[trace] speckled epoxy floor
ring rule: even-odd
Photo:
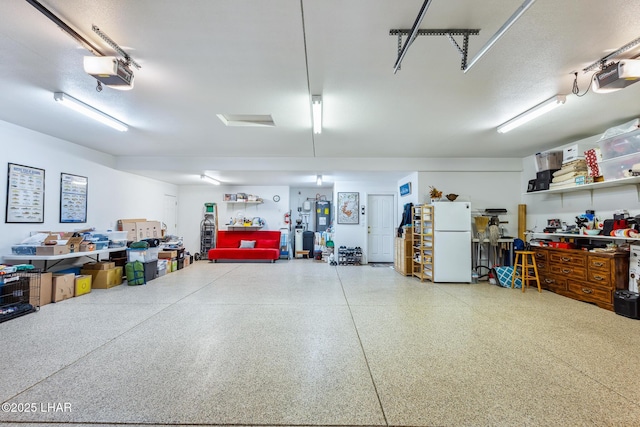
[[[194,425],[339,426],[640,426],[640,323],[594,306],[544,292],[512,290],[481,284],[435,284],[401,276],[388,268],[337,266],[304,259],[269,263],[216,263],[201,262],[138,287],[119,286],[43,307],[39,312],[0,324],[0,424],[28,426],[57,425]]]

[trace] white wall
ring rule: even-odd
[[[363,251],[363,263],[367,264],[367,248],[368,244],[367,221],[367,203],[369,194],[373,194],[382,195],[387,194],[397,196],[398,191],[397,182],[336,182],[334,186],[334,200],[337,200],[337,192],[359,192],[359,198],[360,211],[359,224],[337,224],[336,219],[336,210],[338,206],[334,209],[332,220],[334,224],[334,242],[336,247],[342,246],[353,247],[361,247]],[[394,220],[394,224],[399,224],[399,218],[396,211]],[[365,207],[365,215],[361,214],[361,207]]]
[[[483,211],[488,208],[502,208],[507,209],[507,215],[500,216],[500,221],[509,221],[503,225],[507,234],[514,237],[517,233],[517,216],[521,193],[520,182],[521,173],[513,171],[493,171],[489,172],[477,171],[469,172],[457,171],[455,172],[420,172],[419,177],[421,193],[419,203],[429,203],[429,186],[433,186],[443,192],[443,196],[450,193],[459,194],[458,201],[470,201],[473,212]]]
[[[248,218],[261,217],[267,222],[263,230],[278,230],[286,226],[284,222],[284,215],[289,209],[289,186],[227,186],[193,185],[180,187],[180,199],[178,213],[178,225],[179,233],[184,240],[185,248],[192,253],[200,252],[200,224],[204,216],[204,203],[216,203],[218,212],[218,225],[220,230],[226,230],[226,225],[232,217],[234,218],[240,214]],[[254,204],[246,205],[223,202],[224,193],[243,193],[256,195],[264,200],[264,204]],[[280,195],[280,202],[273,202],[273,195]]]
[[[397,205],[398,226],[402,217],[405,204],[410,203],[414,205],[420,204],[420,198],[419,177],[418,172],[412,172],[412,173],[401,179],[396,183],[398,188],[397,193],[398,207]],[[409,183],[411,187],[411,193],[404,196],[400,196],[399,186]]]
[[[5,122],[0,121],[0,150],[2,157],[0,168],[6,171],[9,163],[14,163],[45,169],[45,200],[44,223],[33,224],[17,224],[0,222],[0,255],[10,253],[12,245],[25,239],[31,232],[39,230],[62,231],[71,231],[80,228],[115,229],[117,219],[125,218],[146,218],[154,220],[162,220],[164,194],[179,195],[177,186],[119,171],[112,168],[115,162],[112,156],[36,132]],[[88,177],[87,224],[63,224],[59,222],[60,184],[60,176],[62,172]],[[0,198],[2,205],[2,216],[6,211],[6,193],[7,187],[4,183],[0,188]]]

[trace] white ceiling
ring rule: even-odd
[[[518,158],[589,136],[640,115],[640,83],[611,94],[589,93],[583,97],[569,96],[565,106],[508,134],[497,134],[496,126],[556,94],[570,94],[576,70],[581,93],[587,88],[591,77],[580,70],[640,36],[639,0],[538,0],[467,74],[460,70],[461,57],[446,37],[419,36],[410,48],[397,75],[392,72],[397,53],[397,38],[389,35],[389,29],[410,29],[424,1],[342,0],[133,0],[41,0],[42,4],[87,39],[111,55],[113,51],[90,29],[95,23],[140,64],[133,91],[95,90],[96,82],[82,70],[83,57],[91,54],[25,0],[0,1],[0,119],[116,156],[119,168],[177,184],[196,183],[203,171],[230,184],[314,185],[316,174],[347,180],[386,176],[394,180],[417,168],[405,159],[468,157]],[[478,28],[481,34],[470,37],[469,56],[470,60],[524,0],[433,0],[420,28]],[[131,125],[128,132],[120,133],[62,108],[52,100],[55,91],[65,92]],[[276,127],[226,127],[215,115],[220,114],[271,114]],[[324,102],[324,127],[321,135],[311,133],[310,95],[322,94]],[[637,56],[640,49],[633,49],[621,57]]]

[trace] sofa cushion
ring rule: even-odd
[[[252,248],[256,247],[256,241],[254,240],[241,240],[240,243],[239,248]]]
[[[255,248],[278,248],[279,246],[279,242],[280,241],[276,240],[264,239],[266,240],[257,240],[255,246]]]

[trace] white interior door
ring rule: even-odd
[[[177,231],[177,197],[172,195],[164,194],[163,211],[163,223],[167,226],[166,233],[170,235],[176,235]]]
[[[368,195],[368,214],[367,218],[368,228],[368,239],[367,258],[368,262],[393,262],[394,250],[395,223],[394,220],[394,195]]]

